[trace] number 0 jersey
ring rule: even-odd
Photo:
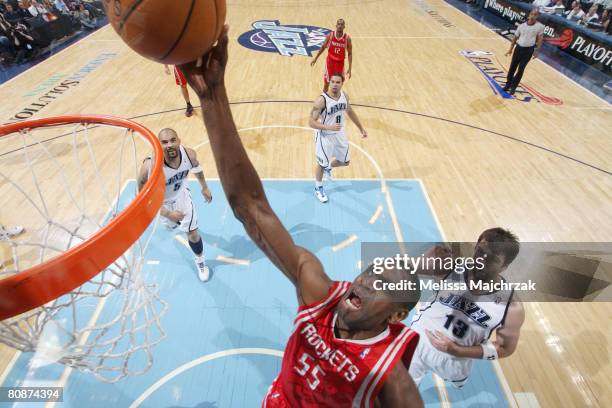
[[[389,324],[388,328],[376,337],[365,340],[352,340],[337,338],[334,333],[336,318],[336,307],[350,287],[350,282],[335,282],[326,298],[314,304],[300,306],[283,358],[281,372],[270,388],[263,402],[265,408],[281,407],[285,408],[344,407],[372,407],[377,396],[396,364],[400,361],[408,368],[418,341],[418,335],[401,323]]]

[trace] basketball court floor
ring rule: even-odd
[[[352,280],[359,268],[361,241],[474,241],[482,230],[497,225],[512,229],[523,242],[608,242],[612,239],[611,106],[538,60],[530,62],[523,80],[526,86],[514,99],[500,96],[494,69],[505,70],[508,42],[442,1],[229,1],[230,59],[226,79],[234,118],[248,153],[264,182],[271,204],[296,241],[316,253],[332,278]],[[180,92],[162,66],[143,59],[128,49],[107,26],[0,87],[2,121],[68,114],[106,114],[132,118],[155,132],[165,127],[175,128],[185,145],[196,149],[214,196],[212,204],[205,204],[194,181],[192,186],[207,257],[214,271],[210,283],[198,282],[190,251],[181,235],[160,226],[153,231],[145,262],[145,279],[160,286],[160,296],[169,306],[161,322],[167,337],[153,349],[154,363],[149,372],[111,384],[101,383],[91,375],[55,365],[32,369],[28,363],[33,355],[3,348],[0,354],[0,385],[65,385],[64,401],[56,406],[229,407],[257,407],[276,373],[297,305],[292,287],[245,235],[223,196],[200,113],[186,119]],[[467,387],[460,392],[429,377],[419,387],[428,407],[612,407],[610,387],[612,341],[610,303],[525,303],[527,318],[516,353],[496,364],[479,362]],[[344,87],[370,137],[360,140],[356,127],[349,125],[352,166],[334,171],[335,180],[328,185],[330,203],[321,206],[312,194],[313,136],[307,125],[311,103],[321,90],[323,59],[312,69],[308,56],[281,56],[282,44],[271,43],[254,31],[256,21],[276,21],[277,26],[309,27],[310,40],[344,17],[354,48],[353,76]],[[1,222],[35,229],[17,206],[6,207],[8,184],[0,183]],[[6,148],[1,149],[3,171],[20,171]],[[110,298],[101,312],[112,314],[117,305]],[[128,182],[120,201],[136,186]],[[52,90],[54,98],[38,99]],[[115,145],[109,142],[109,159]],[[100,214],[108,209],[100,202]]]

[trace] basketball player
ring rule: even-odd
[[[163,169],[166,181],[164,200],[160,213],[164,223],[168,228],[173,229],[178,227],[188,235],[188,243],[195,255],[195,262],[199,279],[204,282],[208,281],[210,273],[204,257],[202,240],[198,230],[197,214],[192,201],[191,192],[186,183],[188,175],[190,171],[195,175],[201,186],[201,192],[206,202],[211,202],[212,196],[206,183],[203,171],[198,161],[194,150],[181,145],[180,139],[174,130],[167,128],[161,130],[158,136],[164,152],[164,162]],[[151,158],[146,158],[139,174],[139,189],[141,189],[148,180],[150,170]]]
[[[525,316],[522,304],[513,297],[513,291],[478,292],[473,290],[442,290],[435,292],[431,300],[422,305],[413,319],[411,328],[422,336],[409,369],[410,374],[418,385],[428,371],[432,371],[457,388],[462,388],[468,380],[470,375],[473,359],[494,360],[510,356],[516,349],[521,329]],[[515,235],[503,228],[493,228],[484,231],[478,239],[473,258],[485,258],[484,267],[460,273],[455,270],[443,278],[447,282],[500,282],[504,279],[500,274],[512,263],[519,251],[519,244]],[[447,248],[435,247],[425,256],[439,256],[443,258],[451,255]],[[496,333],[495,341],[490,340],[492,333]]]
[[[182,95],[186,103],[186,107],[185,116],[188,117],[192,116],[194,109],[190,102],[190,98],[189,93],[187,87],[187,83],[185,79],[183,74],[178,67],[174,66],[173,68],[176,85],[180,86]],[[170,71],[168,66],[164,64],[166,74],[170,76]]]
[[[323,92],[314,102],[309,121],[309,126],[315,129],[315,147],[317,164],[315,168],[315,195],[322,204],[329,201],[322,184],[324,173],[327,179],[331,179],[331,171],[333,167],[339,167],[348,166],[350,162],[348,141],[346,136],[344,114],[346,113],[359,129],[363,138],[367,138],[367,133],[356,114],[350,105],[348,95],[342,90],[343,78],[341,74],[335,73],[330,78],[330,93]]]
[[[335,73],[341,73],[344,77],[344,66],[345,56],[348,55],[348,69],[346,72],[346,77],[351,79],[352,61],[352,42],[350,36],[344,32],[345,27],[345,23],[343,19],[338,19],[336,25],[336,31],[328,34],[324,43],[311,62],[311,66],[314,66],[324,49],[328,48],[325,71],[324,72],[324,85],[323,92],[327,92],[331,75]]]
[[[298,314],[284,354],[281,371],[265,398],[263,407],[279,407],[370,407],[377,399],[383,407],[423,407],[422,399],[406,370],[419,337],[400,322],[415,304],[418,293],[373,291],[372,282],[375,278],[371,268],[357,277],[353,283],[331,281],[320,262],[312,253],[296,245],[270,206],[259,178],[245,151],[233,120],[224,83],[228,40],[226,27],[216,46],[205,56],[202,64],[191,63],[181,66],[189,83],[201,99],[204,120],[223,187],[236,218],[242,222],[248,234],[258,246],[295,286],[299,305]],[[381,276],[385,279],[395,282],[415,277],[398,270],[385,270]]]

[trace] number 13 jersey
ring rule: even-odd
[[[399,360],[408,368],[418,341],[418,335],[401,323],[390,324],[385,331],[373,338],[365,340],[352,340],[337,338],[334,332],[336,321],[336,307],[350,287],[350,282],[335,282],[326,298],[315,304],[300,306],[283,358],[281,371],[270,388],[263,402],[263,408],[289,407],[294,408],[335,407],[372,407],[377,396],[386,380]]]
[[[473,294],[469,289],[469,283],[466,278],[467,272],[463,274],[453,271],[441,282],[442,287],[459,287],[461,283],[466,289],[436,290],[429,302],[424,302],[413,319],[411,328],[419,333],[424,334],[426,330],[438,330],[443,332],[454,341],[463,346],[473,346],[481,344],[487,340],[495,330],[504,324],[508,308],[512,300],[513,290],[503,290],[485,294]]]

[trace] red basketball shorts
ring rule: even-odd
[[[324,75],[324,80],[326,84],[329,83],[329,80],[332,75],[338,73],[343,75],[344,77],[344,61],[337,61],[329,59],[327,59],[326,62],[326,69]]]
[[[174,73],[176,84],[176,85],[183,86],[187,85],[187,82],[183,74],[178,67],[174,66]]]

